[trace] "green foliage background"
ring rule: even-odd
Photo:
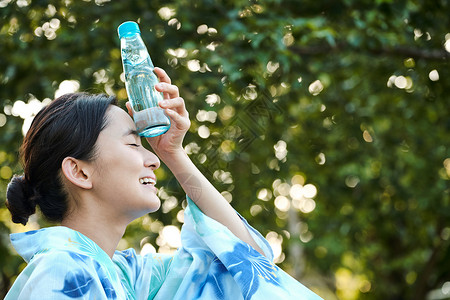
[[[32,106],[52,99],[64,80],[74,80],[81,91],[116,93],[123,106],[126,100],[116,28],[123,20],[139,21],[144,40],[156,65],[165,69],[180,88],[192,120],[192,126],[185,142],[191,157],[248,221],[271,240],[282,244],[282,253],[278,260],[280,266],[326,299],[423,299],[450,281],[450,106],[449,101],[450,3],[446,0],[350,0],[320,1],[242,0],[216,1],[208,0],[148,1],[0,0],[0,201],[4,203],[6,187],[13,173],[21,173],[17,152],[21,142],[23,119],[30,120]],[[157,249],[164,250],[157,238],[166,224],[180,227],[184,195],[168,170],[162,167],[158,174],[165,209],[131,223],[120,246],[139,248],[149,242]],[[0,295],[4,295],[24,264],[9,244],[8,233],[49,225],[34,217],[26,229],[12,223],[4,205],[0,209]]]

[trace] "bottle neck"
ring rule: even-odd
[[[133,42],[137,41],[143,43],[141,35],[138,33],[132,33],[122,36],[120,40],[122,41],[125,40],[129,42]]]
[[[121,47],[122,50],[127,49],[138,49],[147,51],[147,49],[144,43],[140,34],[138,33],[134,33],[136,34],[132,34],[124,36],[120,39]]]
[[[147,62],[148,66],[152,69],[154,68],[149,54],[140,34],[138,32],[133,34],[124,35],[120,40],[121,44],[121,54],[124,65],[129,65],[135,67],[142,64],[143,62]]]

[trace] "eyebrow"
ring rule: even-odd
[[[139,134],[138,134],[137,130],[133,129],[128,129],[123,135],[124,137],[129,135],[133,135],[138,138],[140,138]]]

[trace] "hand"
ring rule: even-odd
[[[186,109],[184,101],[179,95],[179,91],[177,86],[171,84],[171,79],[163,69],[155,67],[154,71],[159,79],[160,83],[155,85],[156,91],[163,92],[164,100],[159,102],[159,106],[164,109],[167,115],[169,116],[171,123],[170,129],[165,134],[155,137],[147,139],[153,150],[163,161],[165,157],[170,157],[171,154],[174,154],[179,151],[183,151],[182,143],[185,135],[190,126],[189,114]],[[126,103],[129,115],[132,115],[131,107],[129,102]]]

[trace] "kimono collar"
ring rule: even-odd
[[[28,263],[35,255],[46,252],[50,250],[60,250],[69,251],[88,256],[104,264],[108,265],[112,264],[111,258],[93,241],[79,232],[64,226],[57,226],[25,232],[21,233],[11,234],[10,238],[13,245],[16,250],[24,259]]]

